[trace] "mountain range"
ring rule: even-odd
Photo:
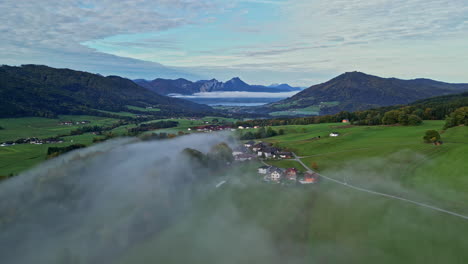
[[[341,111],[352,111],[368,109],[383,106],[406,104],[422,99],[442,95],[458,93],[468,90],[468,84],[454,84],[441,82],[428,79],[421,79],[405,80],[394,78],[383,78],[359,72],[347,72],[324,83],[312,86],[287,99],[264,106],[261,110],[269,112],[291,110],[296,111],[314,106],[320,109],[320,114],[332,114]]]
[[[117,112],[130,110],[127,106],[146,107],[152,107],[162,109],[158,114],[191,114],[213,112],[212,108],[206,105],[202,105],[181,99],[173,98],[157,94],[139,86],[131,80],[116,76],[105,77],[101,75],[67,69],[58,69],[40,65],[24,65],[20,67],[4,66],[0,66],[0,117],[31,116],[40,116],[49,117],[61,114],[94,114],[100,111],[108,111]]]
[[[300,91],[301,88],[291,86],[287,84],[274,84],[269,86],[255,85],[250,85],[246,83],[239,78],[236,77],[226,82],[221,82],[215,79],[209,80],[202,80],[194,82],[181,78],[176,80],[164,79],[159,78],[151,81],[140,79],[134,80],[135,83],[147,89],[162,95],[178,94],[185,95],[192,95],[196,93],[209,92],[224,92],[228,91],[257,92],[263,92],[276,93],[283,92]]]

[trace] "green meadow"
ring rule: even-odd
[[[114,124],[118,119],[104,117],[90,116],[64,115],[55,119],[34,117],[18,118],[8,118],[0,119],[0,126],[4,128],[0,132],[0,143],[7,141],[13,141],[22,138],[36,137],[41,139],[61,135],[69,134],[71,131],[84,126],[106,126]],[[46,155],[48,147],[64,147],[73,144],[80,144],[89,145],[93,144],[93,139],[100,137],[90,133],[86,133],[81,135],[69,136],[63,137],[64,142],[59,144],[45,144],[41,145],[25,144],[17,145],[6,147],[0,147],[0,176],[15,175],[33,167],[38,164],[46,160]],[[187,133],[189,128],[195,126],[205,125],[205,122],[211,123],[217,120],[221,123],[228,122],[235,122],[236,119],[216,117],[205,117],[205,118],[193,120],[181,118],[182,119],[164,119],[178,122],[180,125],[174,128],[162,129],[155,131],[150,131],[146,133],[162,132],[176,134],[180,131]],[[135,123],[114,128],[111,132],[116,135],[125,135],[128,129],[136,127]],[[90,121],[90,124],[70,125],[61,125],[60,122],[69,121],[78,122],[76,121]],[[152,109],[136,108],[131,108],[135,110],[159,111],[159,109]],[[126,113],[118,113],[108,112],[114,114],[118,114],[124,116],[133,116],[136,114]],[[154,120],[145,123],[157,122],[162,120]]]
[[[423,143],[422,138],[426,130],[441,130],[444,121],[425,121],[423,125],[411,127],[395,126],[376,126],[372,127],[362,126],[356,127],[339,124],[324,124],[305,126],[291,126],[283,127],[286,131],[286,135],[268,139],[279,146],[292,151],[302,157],[302,161],[310,167],[313,162],[317,164],[321,173],[327,176],[363,187],[392,194],[397,194],[420,201],[426,202],[457,211],[468,213],[468,161],[468,127],[457,127],[449,129],[442,134],[443,146],[437,146]],[[340,137],[329,137],[330,132],[340,132]]]

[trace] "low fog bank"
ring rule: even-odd
[[[190,206],[193,193],[214,190],[213,183],[219,179],[206,177],[207,171],[184,153],[183,149],[190,148],[206,153],[215,145],[223,142],[234,143],[226,134],[197,134],[164,141],[141,142],[136,139],[119,139],[69,153],[49,161],[32,170],[1,184],[0,189],[0,254],[2,263],[110,263],[118,257],[120,252],[129,248],[135,243],[155,234],[166,227],[175,216],[183,216],[186,210]]]

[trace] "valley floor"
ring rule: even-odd
[[[193,209],[160,235],[134,247],[119,263],[144,263],[148,260],[166,263],[395,263],[464,263],[468,257],[468,220],[403,201],[359,191],[332,181],[322,181],[319,185],[297,187],[263,184],[255,169],[260,164],[253,164],[243,169],[244,173],[233,173],[233,177],[228,182],[194,202]],[[267,140],[297,153],[306,165],[316,161],[321,173],[340,181],[345,181],[357,186],[430,204],[464,214],[468,214],[468,175],[467,171],[468,139],[468,127],[458,127],[447,130],[442,136],[445,145],[437,146],[421,143],[424,132],[429,129],[441,130],[443,121],[425,121],[424,125],[416,127],[344,127],[340,124],[325,124],[305,126],[286,126],[287,134]],[[279,167],[296,167],[304,170],[298,162],[293,160],[267,161]],[[333,131],[339,132],[342,136],[333,138],[326,136]],[[177,254],[172,251],[176,248],[181,251]],[[321,135],[321,140],[311,139]]]

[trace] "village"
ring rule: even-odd
[[[49,144],[57,144],[65,142],[62,139],[58,138],[53,138],[41,139],[34,137],[31,138],[21,138],[15,141],[9,141],[1,143],[0,142],[0,147],[5,147],[17,145],[22,144],[32,144],[36,145]]]
[[[301,173],[297,168],[290,168],[284,169],[269,165],[264,162],[266,160],[270,160],[293,159],[294,155],[292,152],[284,151],[279,148],[275,147],[270,143],[262,142],[247,141],[241,146],[233,150],[233,154],[235,161],[242,162],[260,159],[265,165],[258,168],[257,172],[262,178],[264,182],[282,184],[314,184],[319,182],[320,177],[318,173],[310,172]]]

